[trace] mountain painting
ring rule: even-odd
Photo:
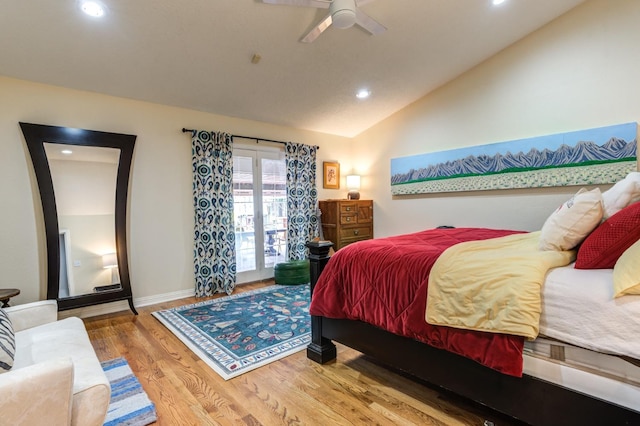
[[[391,185],[392,195],[403,195],[428,193],[582,185],[612,184],[622,179],[630,172],[637,170],[637,140],[638,126],[635,122],[592,129],[457,149],[391,159]]]

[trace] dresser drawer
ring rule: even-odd
[[[355,224],[358,223],[358,216],[357,212],[352,212],[354,213],[348,213],[344,214],[344,213],[340,215],[340,223],[343,225]]]
[[[372,234],[370,226],[362,226],[360,227],[342,228],[340,231],[340,239],[349,239],[360,238],[364,239],[371,238],[371,234]]]
[[[353,203],[344,203],[344,202],[340,204],[340,213],[341,215],[346,214],[353,214],[357,215],[358,210],[357,203],[351,202]]]
[[[365,241],[371,238],[356,238],[358,239],[354,239],[344,240],[341,242],[341,244],[340,248],[342,248],[353,243],[355,243],[361,241]]]

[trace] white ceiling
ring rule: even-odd
[[[497,7],[491,5],[491,0],[378,0],[362,6],[362,10],[388,28],[384,34],[372,36],[357,26],[344,30],[329,27],[313,44],[300,43],[299,39],[328,12],[324,9],[263,4],[261,0],[102,0],[108,11],[102,19],[89,18],[80,11],[78,0],[0,0],[0,75],[124,97],[344,136],[353,137],[579,4],[585,0],[509,0]],[[362,87],[370,88],[372,95],[368,100],[357,100],[354,93]],[[250,62],[255,53],[263,58],[257,65]]]

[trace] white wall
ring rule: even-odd
[[[443,224],[533,230],[540,229],[547,215],[579,188],[573,187],[563,188],[454,193],[392,198],[390,191],[390,159],[404,156],[630,122],[640,120],[639,47],[640,43],[640,2],[635,0],[595,0],[587,2],[439,89],[370,129],[356,138],[357,168],[363,175],[361,196],[375,200],[374,232],[378,237],[420,230]]]
[[[11,301],[16,304],[46,298],[46,255],[43,219],[39,195],[27,148],[18,123],[29,122],[137,135],[132,172],[130,195],[129,244],[131,278],[134,300],[171,293],[192,291],[194,284],[192,268],[193,238],[193,221],[190,136],[181,132],[182,127],[225,131],[236,134],[317,145],[321,147],[318,153],[318,170],[322,168],[322,161],[349,158],[349,139],[251,121],[56,87],[0,77],[0,224],[0,269],[2,276],[1,288],[20,288],[22,294]],[[319,190],[321,198],[336,197],[337,191]]]

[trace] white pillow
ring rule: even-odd
[[[599,225],[603,216],[603,208],[602,195],[598,187],[590,191],[582,188],[569,200],[563,204],[547,218],[542,228],[539,244],[539,249],[560,251],[569,250],[577,246]]]
[[[612,187],[602,194],[604,206],[604,215],[603,219],[606,219],[629,205],[637,201],[640,201],[640,172],[631,172],[622,180],[618,182]]]

